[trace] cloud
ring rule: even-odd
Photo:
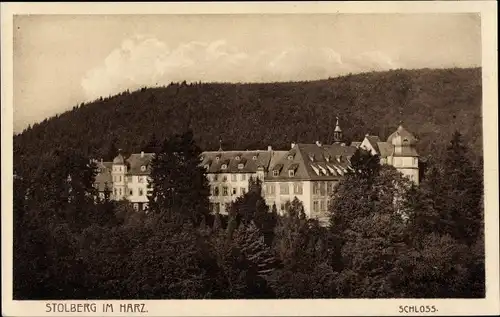
[[[356,56],[342,56],[332,48],[312,48],[300,46],[278,49],[268,48],[255,53],[247,53],[221,39],[210,43],[195,41],[181,44],[172,49],[165,43],[151,36],[140,35],[133,38],[124,40],[121,46],[112,51],[105,59],[102,64],[88,71],[81,81],[81,85],[87,100],[118,93],[127,89],[133,90],[145,86],[167,85],[171,82],[187,81],[218,82],[262,82],[312,80],[365,71],[392,69],[398,67],[390,58],[381,52],[366,52]]]

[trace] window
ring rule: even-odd
[[[418,159],[417,158],[413,158],[413,164],[416,165],[418,164]]]
[[[269,196],[275,195],[275,184],[266,184],[266,194],[271,195]]]
[[[138,181],[139,183],[143,183],[144,180],[142,176],[138,176]]]
[[[117,190],[115,187],[113,191],[115,196],[117,195]]]
[[[313,212],[315,213],[319,213],[319,202],[317,201],[313,201]]]
[[[288,173],[289,171],[288,175],[289,173],[289,177],[294,177],[294,170],[289,170]]]
[[[226,168],[227,170],[227,165],[225,164],[224,163],[221,167],[221,169],[225,170]]]
[[[246,188],[242,187],[240,189],[240,194],[242,195],[246,193]]]
[[[142,165],[144,166],[141,166],[141,171],[146,171],[146,166]]]
[[[252,158],[253,160],[257,160],[257,156],[253,156]]]
[[[324,200],[321,200],[320,203],[320,209],[321,211],[325,211],[326,209],[326,205]]]
[[[129,195],[132,196],[133,196],[133,189],[129,189]]]
[[[143,210],[147,210],[148,208],[148,203],[143,203]]]
[[[232,174],[231,176],[231,180],[234,182],[237,181],[237,174]]]
[[[240,156],[236,156],[235,158],[238,162],[240,160]]]
[[[320,194],[319,184],[318,182],[314,182],[313,185],[313,194],[318,195]]]
[[[122,193],[122,188],[119,188],[119,194],[121,197]]]
[[[241,181],[245,181],[246,179],[246,174],[241,174],[240,179]]]
[[[237,188],[232,188],[232,195],[236,195],[237,193]]]
[[[139,210],[139,204],[138,203],[134,203],[133,206],[134,210],[137,211]]]
[[[325,182],[321,182],[319,183],[320,195],[324,196],[325,194],[326,196],[326,189],[325,186],[326,188],[325,184],[326,186]]]
[[[227,181],[227,177],[225,174],[222,178],[222,181],[225,182]]]
[[[244,164],[243,163],[239,163],[238,165],[238,169],[243,169],[244,168]]]
[[[220,159],[220,157],[218,155],[216,158],[216,161],[219,161]]]
[[[284,184],[280,184],[280,194],[285,195],[289,194],[289,188],[288,183]]]
[[[223,194],[222,195],[224,196],[228,196],[228,188],[229,187],[225,186],[223,188]]]
[[[218,174],[214,174],[213,177],[213,181],[217,181],[218,179]]]
[[[302,195],[303,193],[303,187],[302,183],[295,183],[294,186],[294,194]]]
[[[122,182],[122,176],[119,176],[119,182]]]
[[[275,176],[275,177],[279,175],[279,171],[277,170],[273,170],[273,176]]]
[[[293,155],[288,155],[288,160],[293,160]]]
[[[141,188],[139,188],[138,192],[139,190],[139,196],[143,196],[144,192],[143,194],[143,189]]]
[[[215,186],[213,192],[214,196],[219,196],[219,187],[217,186]]]

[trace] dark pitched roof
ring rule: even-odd
[[[153,158],[154,154],[155,153],[142,153],[144,154],[138,153],[140,154],[131,154],[129,158],[127,160],[128,165],[128,169],[127,174],[130,175],[148,175],[151,171],[151,169],[150,164]],[[142,166],[144,166],[146,170],[142,170]]]
[[[201,156],[202,161],[200,165],[208,167],[207,172],[210,173],[253,173],[257,172],[258,168],[261,167],[265,170],[267,170],[273,151],[259,150],[255,151],[211,151],[203,152]],[[227,164],[227,168],[223,170],[221,168],[223,164]],[[243,164],[243,168],[239,168],[241,163]]]
[[[317,146],[317,144],[296,144],[294,148],[290,150],[279,160],[272,166],[266,176],[266,180],[288,180],[292,179],[315,180],[320,180],[337,179],[341,176],[349,171],[350,162],[349,160],[356,150],[356,148],[351,146],[343,146],[338,144]],[[276,177],[272,171],[275,167],[279,167],[279,173]],[[295,171],[294,176],[290,177],[288,172],[291,168]]]
[[[393,155],[394,150],[394,146],[392,144],[385,142],[379,142],[377,143],[379,151],[378,152],[380,156],[381,157],[385,158],[386,157]]]
[[[373,148],[377,153],[380,153],[378,145],[379,142],[381,142],[380,138],[377,136],[370,135],[366,135],[365,137]]]
[[[407,139],[410,143],[411,144],[415,143],[417,141],[414,135],[412,134],[408,131],[401,125],[400,125],[395,132],[390,135],[387,140],[388,143],[392,143],[393,138],[400,136],[405,139]]]

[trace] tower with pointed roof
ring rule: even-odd
[[[336,127],[335,125],[333,140],[334,138],[334,143],[338,144],[342,143],[343,139],[343,136],[342,131],[339,125],[339,119],[340,118],[336,117]]]
[[[400,124],[395,132],[394,132],[388,137],[386,142],[393,146],[393,151],[391,161],[391,165],[393,166],[404,175],[417,184],[419,183],[419,165],[418,158],[419,156],[416,149],[417,140],[415,136],[403,127],[401,121]]]
[[[118,155],[113,159],[112,168],[113,191],[112,193],[114,200],[120,200],[126,197],[126,178],[127,166],[124,158],[120,149]]]

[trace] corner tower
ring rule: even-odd
[[[113,159],[112,168],[113,191],[112,195],[113,195],[114,200],[120,200],[126,197],[126,179],[127,165],[125,164],[125,160],[122,154],[120,149],[118,155]]]
[[[392,162],[392,165],[405,176],[412,180],[415,184],[419,185],[419,162],[418,158],[419,156],[416,149],[417,140],[414,135],[405,129],[401,123],[396,131],[389,136],[386,142],[390,144],[394,147]]]

